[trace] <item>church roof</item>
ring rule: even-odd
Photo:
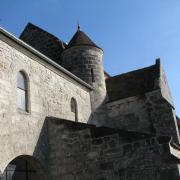
[[[130,97],[139,95],[143,95],[144,93],[158,89],[159,89],[158,83],[156,83],[157,78],[160,76],[160,68],[158,63],[156,61],[156,64],[142,69],[137,70],[122,74],[106,79],[106,86],[109,99],[109,102]]]
[[[59,39],[55,36],[49,33],[37,26],[31,23],[28,23],[23,31],[20,36],[21,41],[22,40],[45,55],[56,62],[60,64],[61,62],[61,54],[64,49],[66,45],[63,41]]]
[[[78,30],[77,31],[72,38],[68,44],[67,47],[68,48],[75,46],[81,46],[79,45],[87,46],[85,45],[90,46],[96,47],[102,49],[96,45],[83,31],[82,32],[78,26]]]

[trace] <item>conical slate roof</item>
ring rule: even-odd
[[[76,46],[84,45],[96,47],[102,49],[96,45],[83,31],[82,32],[78,26],[78,30],[77,31],[72,38],[68,44],[66,48],[68,48]]]

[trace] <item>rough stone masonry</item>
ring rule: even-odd
[[[158,58],[154,65],[111,77],[104,69],[102,60],[103,50],[98,46],[78,27],[77,31],[68,44],[51,34],[29,22],[18,39],[4,29],[0,28],[0,154],[0,174],[2,180],[109,180],[179,180],[179,161],[180,157],[179,134],[175,109],[162,64]]]

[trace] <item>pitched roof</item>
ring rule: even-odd
[[[21,41],[22,40],[45,55],[56,62],[60,64],[61,62],[61,54],[64,49],[66,45],[65,43],[53,35],[40,28],[36,26],[31,23],[28,23],[20,36]]]
[[[97,46],[84,32],[79,29],[77,31],[72,38],[68,44],[67,47],[68,48],[75,46],[85,45],[89,46],[93,46],[94,47],[101,48]]]
[[[107,93],[109,98],[109,102],[125,98],[134,96],[141,95],[147,92],[154,90],[159,89],[159,87],[155,81],[160,75],[160,68],[158,63],[155,63],[157,64],[141,69],[122,74],[106,79],[106,83]]]

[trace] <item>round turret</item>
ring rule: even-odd
[[[104,75],[104,70],[103,66],[102,61],[103,52],[101,48],[96,45],[83,31],[81,31],[79,26],[78,25],[78,29],[64,51],[63,50],[62,57],[62,66],[63,66],[78,77],[87,83],[93,86],[95,90],[91,93],[92,109],[94,110],[98,108],[103,102],[105,98],[106,94],[105,80]]]

